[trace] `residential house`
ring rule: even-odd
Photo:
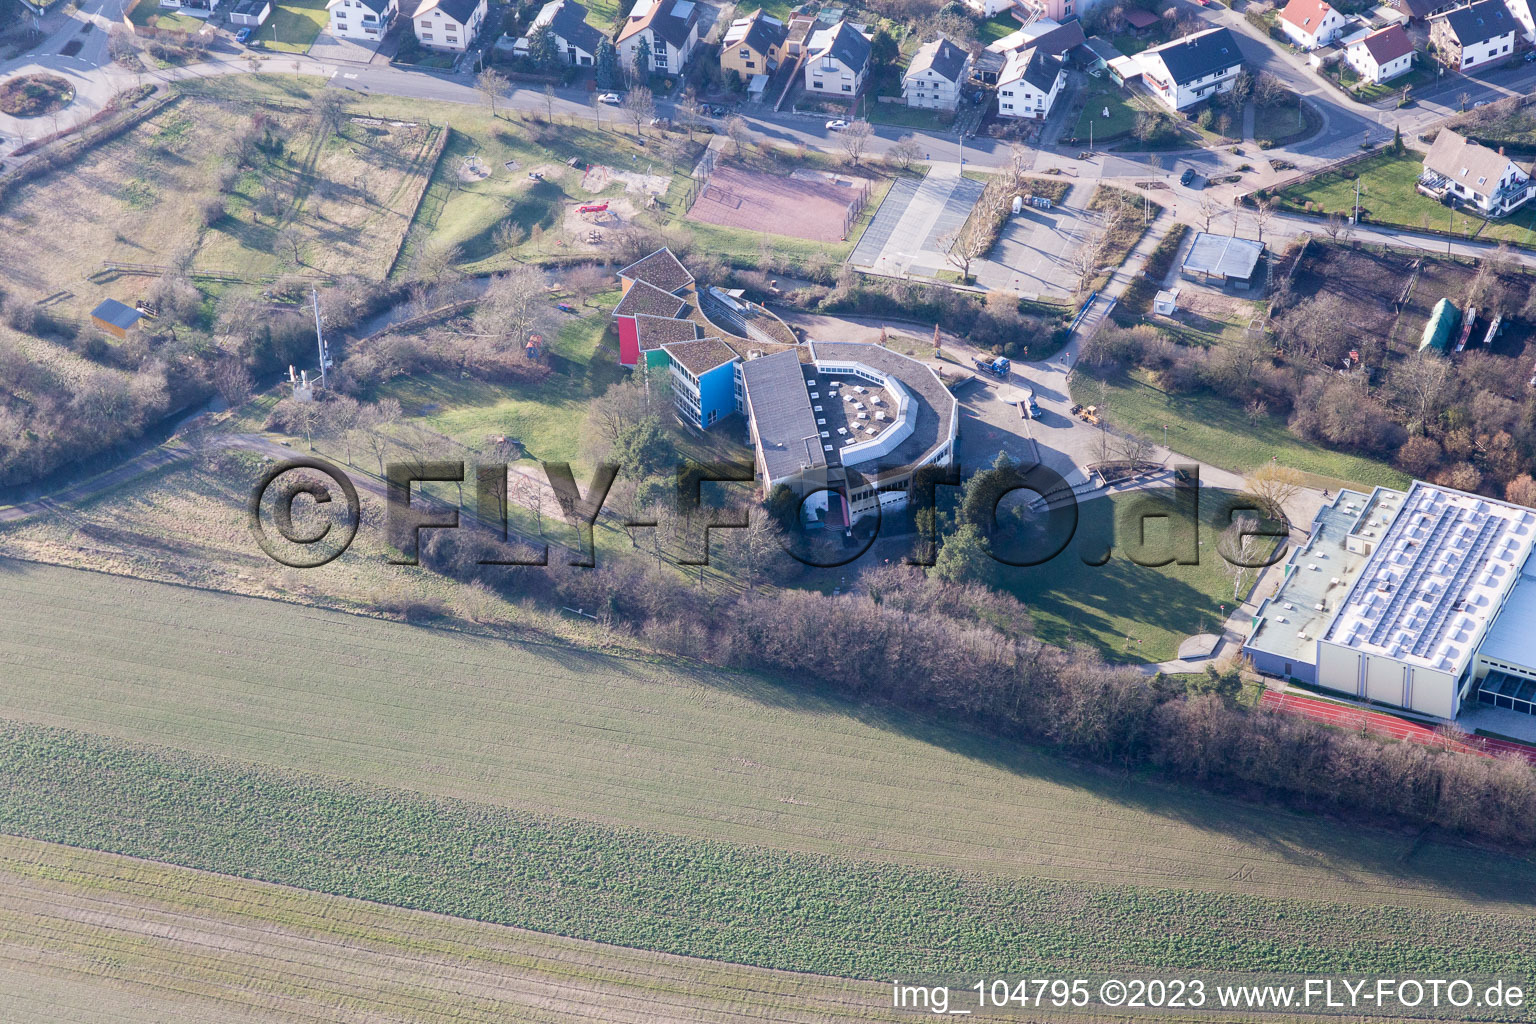
[[[862,88],[869,69],[871,48],[869,39],[845,19],[832,25],[819,28],[811,34],[806,43],[808,54],[805,61],[805,89],[815,93],[830,93],[851,99]]]
[[[1536,43],[1536,0],[1505,0],[1506,6],[1521,26],[1521,35],[1527,43]]]
[[[1472,141],[1445,127],[1440,131],[1424,160],[1424,171],[1418,182],[1418,190],[1438,199],[1472,206],[1488,217],[1502,217],[1522,205],[1536,193],[1530,174],[1505,155],[1502,148],[1495,150]]]
[[[412,17],[413,29],[418,40],[424,45],[434,49],[463,52],[467,50],[482,26],[488,10],[487,0],[422,0]]]
[[[1513,51],[1517,33],[1523,32],[1523,27],[1502,0],[1480,0],[1467,6],[1455,9],[1431,19],[1430,41],[1444,64],[1454,70],[1463,70],[1496,62],[1505,58]]]
[[[1075,20],[1062,25],[1050,19],[1040,18],[990,44],[972,59],[972,75],[976,81],[986,85],[996,85],[1005,67],[1009,53],[1033,47],[1055,56],[1064,56],[1070,51],[1087,42],[1080,22]]]
[[[990,18],[1016,7],[1018,0],[964,0],[965,6],[979,18]]]
[[[1174,111],[1182,111],[1219,93],[1230,91],[1243,67],[1243,58],[1236,39],[1229,29],[1222,27],[1196,33],[1145,51],[1137,57],[1143,79],[1153,95]]]
[[[1332,43],[1342,31],[1346,23],[1345,17],[1324,0],[1291,0],[1278,14],[1279,25],[1292,43],[1304,50],[1311,50]]]
[[[645,41],[650,53],[650,70],[662,74],[677,74],[685,65],[699,41],[699,14],[695,0],[638,0],[617,37],[616,44],[621,64],[626,70],[634,68],[641,41]]]
[[[529,51],[533,38],[546,27],[553,32],[556,46],[566,63],[578,66],[590,66],[595,64],[597,51],[605,35],[601,31],[587,22],[587,8],[574,0],[550,0],[542,8],[529,27],[527,32],[513,44],[513,53],[525,56]]]
[[[378,42],[384,37],[398,14],[397,0],[328,0],[327,7],[329,14],[329,32],[332,36]]]
[[[970,54],[941,36],[918,49],[903,77],[903,95],[909,107],[929,108],[953,111],[957,107],[970,64]]]
[[[743,18],[733,21],[722,40],[720,52],[720,65],[723,72],[733,71],[745,81],[759,75],[774,73],[785,56],[788,30],[783,21],[765,14],[760,8]]]
[[[999,78],[997,92],[999,116],[1038,119],[1043,119],[1048,116],[1065,81],[1064,65],[1060,57],[1048,54],[1037,48],[1029,48],[1009,54],[1003,73]]]
[[[1411,70],[1414,49],[1412,41],[1402,25],[1393,25],[1374,32],[1349,44],[1345,52],[1345,60],[1360,73],[1364,80],[1373,83],[1386,82]]]

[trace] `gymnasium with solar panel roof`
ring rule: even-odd
[[[1244,651],[1259,671],[1356,698],[1450,720],[1472,705],[1536,714],[1536,564],[1530,557],[1536,533],[1536,510],[1420,481],[1405,490],[1341,491],[1317,514],[1306,542],[1290,555],[1281,588],[1255,611]]]

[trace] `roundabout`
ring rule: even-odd
[[[19,118],[35,118],[50,115],[68,106],[75,98],[75,87],[63,77],[45,73],[36,73],[15,77],[0,84],[0,112]]]

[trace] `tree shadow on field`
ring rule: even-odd
[[[1077,760],[1057,750],[979,732],[971,725],[928,718],[892,706],[858,702],[817,691],[818,680],[690,669],[690,677],[751,700],[765,708],[845,718],[954,753],[1024,779],[1038,780],[1194,829],[1225,841],[1226,846],[1241,844],[1281,862],[1314,871],[1318,880],[1340,887],[1400,885],[1410,899],[1425,894],[1536,907],[1536,864],[1521,856],[1447,839],[1430,839],[1420,832],[1352,823],[1347,830],[1336,819],[1242,799]],[[1163,887],[1169,883],[1127,875],[1122,884]],[[1260,862],[1253,888],[1262,887],[1262,858]],[[1328,893],[1319,890],[1312,898],[1328,902]],[[1270,890],[1262,894],[1284,899]]]

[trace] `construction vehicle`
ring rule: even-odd
[[[1096,405],[1088,405],[1074,404],[1071,410],[1071,414],[1091,424],[1097,425],[1101,422]]]
[[[978,369],[1001,379],[1007,379],[1011,371],[1011,362],[1006,358],[1000,356],[990,360],[986,360],[979,357],[973,357],[973,361]]]

